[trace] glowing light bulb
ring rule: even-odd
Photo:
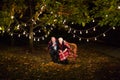
[[[74,33],[76,33],[76,30],[74,30]]]
[[[79,41],[81,41],[81,38],[79,38]]]
[[[82,34],[82,31],[80,31],[80,34]]]
[[[105,16],[108,17],[108,15]]]
[[[11,36],[13,36],[13,33],[11,33]]]
[[[20,35],[19,33],[18,37],[22,36]]]
[[[68,28],[68,25],[65,25],[65,28]]]
[[[94,26],[93,31],[96,31],[96,28]]]
[[[87,39],[87,42],[89,42],[89,39]]]
[[[86,35],[88,32],[88,30],[86,30]]]
[[[118,9],[120,9],[120,6],[118,6]]]
[[[37,40],[38,41],[40,41],[39,37]]]
[[[74,22],[71,23],[74,24]]]
[[[44,37],[42,37],[42,40],[44,40]]]
[[[24,24],[25,27],[28,25]]]
[[[104,38],[106,36],[104,32],[103,34]]]
[[[95,22],[95,20],[92,21]]]
[[[42,30],[37,31],[40,33],[41,31]]]
[[[29,36],[29,39],[31,39],[31,36]]]
[[[25,35],[25,31],[24,30],[23,35]]]
[[[95,42],[97,40],[96,36],[95,38]]]
[[[47,35],[44,36],[47,38]]]
[[[75,38],[75,35],[72,36]]]
[[[113,31],[114,30],[117,28],[113,27]]]
[[[18,23],[17,27],[18,31],[20,29],[20,25]]]
[[[34,40],[35,41],[36,41],[35,37]]]
[[[2,30],[2,27],[0,27],[0,30]]]
[[[14,16],[11,16],[11,19],[14,19]]]

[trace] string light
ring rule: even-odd
[[[47,35],[44,36],[47,38]]]
[[[71,23],[74,24],[74,22]]]
[[[28,25],[24,24],[25,27]]]
[[[40,33],[41,31],[42,30],[37,31]]]
[[[120,6],[118,6],[118,9],[120,9]]]
[[[24,30],[23,35],[25,35],[25,31]]]
[[[108,15],[105,16],[108,17]]]
[[[29,36],[29,39],[31,39],[31,36]]]
[[[79,41],[81,41],[81,38],[79,38]]]
[[[5,33],[4,29],[3,32],[4,33]]]
[[[115,30],[115,27],[113,27],[113,30]]]
[[[32,34],[35,35],[35,33]]]
[[[89,42],[89,39],[87,39],[87,42]]]
[[[18,23],[17,27],[18,31],[20,29],[20,25]]]
[[[68,25],[65,25],[65,28],[68,28]]]
[[[54,19],[54,22],[58,21],[56,20],[58,19]]]
[[[103,35],[104,38],[106,36],[104,32]]]
[[[95,22],[94,18],[93,21],[94,22]]]
[[[72,36],[75,38],[75,35]]]
[[[13,36],[13,33],[9,34],[12,36]]]
[[[66,21],[66,18],[63,22],[64,25]]]
[[[42,40],[44,40],[44,37],[42,37]]]
[[[82,31],[80,31],[80,34],[82,34]]]
[[[86,35],[88,32],[88,30],[86,30]]]
[[[0,30],[2,30],[2,27],[0,27]]]
[[[28,34],[26,34],[26,37],[28,37]]]
[[[20,35],[19,33],[18,37],[22,36]]]
[[[39,37],[37,40],[38,41],[40,41]]]
[[[10,31],[9,27],[7,31]]]
[[[76,30],[74,30],[74,33],[76,33]]]
[[[36,41],[35,37],[34,40],[35,41]]]
[[[94,26],[93,31],[96,31],[96,28]]]
[[[97,39],[97,37],[95,37],[95,42]]]
[[[14,19],[14,16],[11,16],[11,19]]]
[[[55,24],[52,24],[52,26],[55,26]]]
[[[52,10],[50,13],[53,14]]]

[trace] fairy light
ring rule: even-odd
[[[10,29],[6,30],[9,31],[10,31]]]
[[[64,25],[66,21],[66,18],[63,22]]]
[[[31,39],[31,36],[29,36],[29,39]]]
[[[51,29],[52,30],[53,30],[52,26]]]
[[[74,24],[74,22],[71,23]]]
[[[57,14],[54,16],[57,17]]]
[[[96,28],[94,26],[93,31],[96,31]]]
[[[48,35],[45,35],[46,39]]]
[[[22,36],[20,35],[19,33],[18,37]]]
[[[54,19],[54,22],[58,21],[56,20],[58,19]]]
[[[82,31],[80,31],[80,34],[82,34]]]
[[[48,36],[50,34],[49,30],[48,32]]]
[[[42,30],[37,31],[40,33],[41,31]]]
[[[42,37],[42,40],[44,40],[44,37]]]
[[[34,19],[31,20],[34,21]]]
[[[108,17],[108,15],[105,16]]]
[[[106,36],[104,32],[103,35],[104,38]]]
[[[4,29],[3,32],[4,33],[5,33]]]
[[[12,36],[13,36],[13,33],[9,34]]]
[[[65,28],[68,28],[68,25],[65,25]]]
[[[28,37],[28,34],[26,34],[26,37]]]
[[[72,36],[75,38],[75,35]]]
[[[95,42],[97,39],[97,37],[95,37]]]
[[[32,34],[35,35],[35,33]]]
[[[55,24],[52,24],[52,26],[55,26]]]
[[[39,37],[37,40],[38,41],[40,41]]]
[[[14,19],[14,16],[11,16],[11,19]]]
[[[87,42],[89,42],[89,39],[87,39]]]
[[[88,30],[86,30],[86,35],[88,32]]]
[[[50,13],[53,14],[52,10]]]
[[[94,18],[92,22],[95,22]]]
[[[81,41],[81,38],[79,38],[79,41]]]
[[[113,30],[117,29],[114,27],[113,27],[112,26]]]
[[[76,30],[74,30],[74,33],[76,33]]]
[[[18,31],[20,29],[20,25],[18,23],[17,27]]]
[[[35,37],[34,40],[35,41],[36,41]]]
[[[25,35],[25,31],[24,30],[23,35]]]
[[[24,24],[25,28],[27,25],[28,24]]]

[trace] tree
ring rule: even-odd
[[[9,0],[2,0],[1,3],[2,3],[1,6],[0,17],[1,15],[0,21],[0,25],[2,28],[2,30],[7,31],[10,33],[10,31],[13,32],[19,28],[19,27],[22,28],[23,32],[25,31],[28,32],[30,44],[31,51],[32,50],[34,33],[34,29],[43,29],[43,30],[45,33],[50,32],[44,27],[47,26],[47,28],[55,28],[57,27],[61,29],[62,27],[63,29],[65,28],[65,24],[69,24],[73,22],[76,24],[80,25],[84,27],[87,25],[85,24],[90,24],[93,20],[96,21],[99,26],[103,26],[108,25],[111,27],[112,26],[120,26],[120,4],[119,0],[91,0],[93,1],[87,0],[27,0],[29,1],[23,0],[13,0],[12,2]]]

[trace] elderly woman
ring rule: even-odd
[[[58,57],[59,59],[58,52],[58,43],[55,37],[51,37],[51,39],[48,44],[48,47],[52,61],[56,63],[58,62]]]
[[[70,47],[66,41],[65,42],[61,36],[59,39],[58,37],[58,48],[60,61],[64,64],[68,64],[68,59],[67,58],[70,53]]]

